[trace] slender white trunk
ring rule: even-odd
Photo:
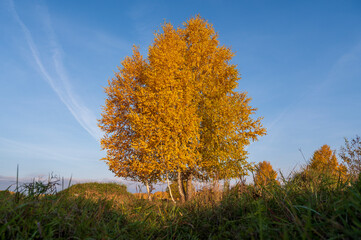
[[[148,200],[151,201],[152,201],[150,190],[149,184],[147,180],[146,183],[146,187],[148,195]]]
[[[171,188],[169,182],[168,173],[168,171],[166,175],[168,187],[171,199],[175,204],[175,201],[173,197]]]

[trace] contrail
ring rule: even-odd
[[[15,151],[19,154],[20,153],[25,154],[29,156],[41,156],[47,159],[55,160],[59,162],[69,162],[73,163],[85,161],[89,161],[89,158],[83,157],[79,158],[73,154],[65,154],[61,153],[66,151],[60,151],[43,147],[41,147],[35,144],[24,142],[17,141],[1,137],[0,136],[0,141],[1,145],[5,147],[6,150]]]
[[[20,18],[16,11],[15,6],[12,0],[10,0],[10,10],[16,20],[19,24],[24,34],[29,47],[41,74],[78,122],[94,139],[99,140],[102,135],[103,135],[101,131],[98,127],[96,118],[92,112],[92,111],[82,104],[77,100],[75,94],[71,90],[67,75],[65,70],[63,64],[61,57],[61,49],[56,41],[55,36],[51,27],[50,19],[47,15],[47,23],[48,31],[50,35],[50,42],[54,49],[52,57],[55,69],[56,69],[57,77],[60,81],[56,81],[49,73],[40,58],[39,52],[37,47],[33,40],[31,33],[24,23]]]

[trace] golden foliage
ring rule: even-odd
[[[197,90],[198,110],[198,115],[201,121],[199,126],[200,136],[200,150],[202,162],[198,165],[207,173],[207,178],[220,179],[225,179],[235,177],[245,174],[251,167],[246,160],[246,155],[245,146],[249,145],[251,140],[257,140],[257,137],[265,134],[265,130],[260,123],[261,119],[254,120],[250,116],[257,110],[249,105],[250,99],[245,92],[241,93],[235,91],[240,77],[235,65],[230,63],[234,54],[229,47],[219,46],[218,35],[209,23],[198,17],[196,17],[185,23],[185,29],[183,30],[186,42],[189,47],[186,56],[187,62],[192,70],[192,76],[194,79],[194,86]]]
[[[344,181],[347,177],[347,168],[343,164],[339,164],[336,155],[331,149],[328,145],[323,145],[321,148],[315,151],[312,158],[311,159],[306,171],[310,172],[311,171],[318,173],[324,174],[335,178],[340,178]]]
[[[165,200],[169,200],[169,196],[167,192],[158,191],[156,192],[152,194],[151,193],[152,199],[163,200],[161,199]],[[134,195],[136,199],[148,199],[148,194],[146,193],[133,193],[133,195]]]
[[[134,193],[133,195],[138,199],[148,199],[148,194],[146,193]]]
[[[159,192],[155,192],[152,196],[154,196],[152,197],[159,200],[163,199],[164,200],[168,200],[169,198],[169,194],[167,192],[157,191]]]
[[[162,31],[155,34],[154,43],[150,46],[147,58],[143,59],[136,47],[133,51],[133,56],[125,58],[118,72],[105,89],[107,97],[99,125],[105,134],[101,141],[102,148],[107,150],[107,155],[104,159],[111,170],[118,176],[150,183],[163,180],[167,174],[174,179],[178,171],[185,178],[191,179],[193,175],[202,179],[218,179],[236,177],[245,173],[251,166],[246,160],[247,153],[244,148],[266,132],[261,123],[261,118],[255,119],[250,117],[257,110],[249,105],[250,99],[245,92],[241,93],[235,91],[240,77],[235,65],[230,63],[234,55],[230,49],[219,45],[218,36],[208,22],[198,16],[184,23],[184,27],[175,29],[171,24],[165,23],[162,27]]]
[[[256,168],[256,172],[254,180],[255,181],[254,184],[259,186],[263,186],[267,185],[271,183],[280,183],[276,180],[277,174],[277,172],[273,170],[272,166],[269,162],[265,161],[261,162],[260,162]]]

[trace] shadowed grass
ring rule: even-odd
[[[16,203],[14,195],[8,192],[0,192],[0,239],[7,239],[158,239],[316,239],[356,239],[361,237],[361,184],[360,179],[351,185],[340,183],[330,183],[321,179],[314,184],[301,183],[294,179],[279,185],[269,185],[261,188],[250,185],[238,185],[223,194],[222,200],[218,201],[213,198],[212,191],[205,191],[199,194],[191,201],[184,204],[175,204],[165,201],[156,201],[152,202],[142,199],[138,199],[126,191],[126,187],[117,184],[91,183],[75,185],[59,193],[31,199],[23,196]]]

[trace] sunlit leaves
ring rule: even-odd
[[[314,152],[313,156],[310,161],[309,165],[307,167],[307,171],[310,171],[330,176],[337,179],[337,178],[346,179],[347,175],[347,169],[343,164],[339,164],[335,153],[331,149],[328,145],[323,145],[322,147]]]
[[[276,181],[277,173],[277,172],[273,170],[272,166],[269,162],[265,161],[261,162],[260,162],[256,168],[256,172],[254,180],[254,184],[258,186],[265,186],[271,183],[278,183],[277,179]]]
[[[245,174],[252,166],[246,161],[247,153],[244,147],[266,133],[261,124],[261,119],[254,119],[250,117],[256,110],[249,105],[250,99],[245,92],[236,92],[237,82],[240,78],[236,66],[230,62],[234,55],[230,49],[219,45],[218,36],[208,22],[198,16],[187,21],[182,28],[175,28],[169,23],[164,24],[161,31],[155,34],[154,42],[149,48],[148,57],[143,59],[136,47],[133,52],[133,56],[126,58],[106,89],[107,97],[100,122],[100,126],[106,133],[101,142],[103,148],[107,150],[106,161],[110,169],[118,176],[127,177],[144,182],[153,182],[163,179],[167,175],[173,177],[180,171],[185,179],[194,177],[201,179],[221,179],[235,177]]]

